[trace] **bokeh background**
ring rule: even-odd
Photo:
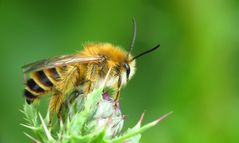
[[[160,43],[162,48],[142,58],[137,61],[137,73],[123,90],[121,101],[122,110],[127,117],[125,127],[132,127],[137,121],[142,111],[146,113],[144,123],[151,121],[170,111],[175,111],[172,115],[158,125],[143,134],[142,142],[147,143],[232,143],[239,142],[239,60],[239,0],[144,0],[116,1],[108,0],[104,1],[56,0],[0,0],[0,59],[1,65],[0,76],[0,143],[16,143],[31,142],[28,138],[23,135],[24,128],[18,125],[23,122],[23,115],[19,112],[24,102],[22,95],[23,89],[23,77],[21,66],[32,61],[53,56],[73,53],[82,49],[82,44],[89,41],[102,42],[110,42],[128,49],[131,40],[132,30],[132,17],[135,16],[137,20],[137,38],[133,55],[139,53]]]

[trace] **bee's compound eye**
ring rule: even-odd
[[[127,79],[128,80],[130,72],[130,65],[129,67],[128,63],[124,63],[123,66],[124,67],[126,71],[126,75]]]

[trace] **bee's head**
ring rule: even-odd
[[[153,48],[143,52],[134,57],[131,56],[129,52],[127,58],[124,62],[121,63],[121,68],[124,72],[121,73],[125,74],[121,76],[126,78],[125,79],[127,82],[135,73],[135,71],[136,59],[142,56],[155,50],[158,48],[159,48],[160,45],[158,45]]]
[[[123,68],[124,68],[126,72],[125,71],[126,75],[128,81],[131,69],[128,63],[126,62],[124,63],[123,64]]]
[[[125,77],[125,78],[127,82],[130,78],[131,80],[131,78],[135,73],[135,67],[136,63],[135,60],[131,61],[129,60],[125,60],[121,65],[121,69],[124,71],[122,76]]]

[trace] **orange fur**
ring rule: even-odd
[[[55,92],[55,95],[51,98],[49,106],[50,112],[58,112],[59,108],[63,102],[66,95],[70,93],[74,88],[79,76],[79,74],[77,70],[77,67],[71,66],[67,68],[67,72],[61,74],[61,80],[55,84],[55,91],[52,92]]]
[[[49,108],[51,115],[55,112],[58,112],[61,107],[62,103],[65,101],[66,95],[70,94],[77,86],[80,86],[84,93],[86,94],[90,92],[95,88],[98,88],[101,84],[110,68],[112,68],[106,84],[106,86],[110,86],[114,88],[116,92],[117,96],[122,85],[126,84],[127,81],[126,76],[126,70],[123,65],[126,63],[128,64],[131,70],[129,77],[130,79],[133,75],[135,70],[135,61],[131,61],[131,55],[128,56],[128,53],[120,48],[112,45],[108,43],[89,43],[84,46],[84,50],[74,55],[76,56],[89,57],[104,57],[104,61],[97,62],[79,63],[63,66],[58,66],[54,67],[61,78],[58,79],[54,79],[51,72],[48,71],[48,69],[43,69],[45,74],[52,83],[53,87],[52,88],[46,87],[41,83],[40,79],[38,79],[34,76],[34,72],[31,73],[32,77],[36,81],[38,85],[45,89],[47,91],[52,92],[53,95],[50,100],[49,104]],[[27,88],[31,92],[35,95],[41,95],[46,93],[37,93],[33,92]]]

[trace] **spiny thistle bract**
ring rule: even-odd
[[[34,135],[24,134],[27,136],[35,143],[140,143],[141,133],[150,128],[154,126],[171,113],[171,112],[164,115],[155,121],[143,126],[141,124],[144,114],[142,114],[139,121],[133,128],[129,129],[123,133],[122,130],[124,122],[124,116],[121,112],[119,102],[115,102],[108,90],[103,92],[103,88],[99,88],[85,96],[84,95],[80,95],[72,101],[70,98],[65,102],[62,114],[62,118],[61,122],[57,121],[53,124],[49,125],[49,114],[46,115],[45,120],[34,105],[25,104],[22,112],[23,112],[25,116],[26,124],[20,124],[32,130]],[[77,97],[75,96],[80,93],[75,92],[69,97]]]

